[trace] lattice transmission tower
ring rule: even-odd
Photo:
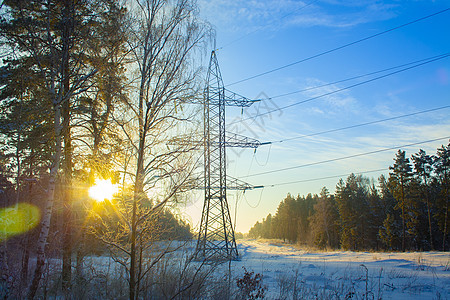
[[[203,138],[204,158],[204,204],[195,255],[196,259],[217,260],[228,260],[237,258],[238,254],[232,222],[227,199],[227,189],[234,189],[247,190],[255,187],[235,179],[227,178],[226,171],[226,147],[239,147],[256,148],[263,144],[258,141],[235,134],[226,134],[225,125],[225,106],[248,107],[258,100],[251,100],[225,89],[222,79],[215,51],[212,51],[203,98],[204,114],[204,134]]]

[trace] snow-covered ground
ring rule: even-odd
[[[265,299],[436,299],[450,299],[450,252],[363,252],[341,251],[319,251],[299,249],[292,246],[271,241],[238,240],[239,260],[213,266],[202,265],[201,262],[190,262],[191,267],[212,268],[204,278],[206,286],[213,287],[199,296],[208,299],[224,299],[223,294],[225,281],[230,283],[231,299],[239,293],[235,280],[244,277],[244,268],[249,272],[262,275],[262,285],[266,287]],[[107,256],[96,257],[85,258],[85,265],[91,269],[91,277],[97,279],[93,292],[107,289],[109,280],[115,278],[120,283],[117,288],[124,291],[127,289],[126,276],[122,267]],[[186,257],[190,257],[195,248],[195,240],[181,250],[170,254],[165,262],[166,270],[175,270]],[[175,278],[165,275],[164,266],[155,266],[154,276],[173,289],[177,288],[169,286]],[[231,272],[231,281],[223,280]],[[109,297],[106,292],[102,294],[105,298]],[[170,245],[176,246],[177,242]],[[98,279],[105,277],[103,281]]]
[[[249,271],[262,274],[262,283],[267,287],[266,298],[271,299],[292,299],[294,295],[299,299],[429,299],[450,299],[450,252],[407,252],[403,253],[334,251],[324,252],[301,250],[287,245],[251,240],[239,240],[238,245],[240,261],[233,261],[231,267],[235,277],[243,276],[244,267]],[[220,268],[228,269],[228,265]]]

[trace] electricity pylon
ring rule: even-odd
[[[208,70],[206,86],[203,99],[204,113],[204,134],[203,138],[204,160],[204,204],[195,255],[196,259],[202,259],[219,261],[236,259],[238,254],[232,222],[227,199],[227,189],[247,190],[255,187],[237,180],[227,180],[226,169],[226,147],[237,147],[256,148],[261,145],[259,141],[234,134],[227,137],[225,129],[225,106],[248,107],[258,100],[251,100],[225,89],[222,79],[215,51],[212,51]]]

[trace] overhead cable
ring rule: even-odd
[[[395,71],[354,84],[329,92],[316,96],[300,101],[282,107],[278,107],[274,109],[266,111],[263,113],[256,114],[251,117],[235,121],[229,124],[230,125],[241,122],[254,119],[257,117],[273,113],[274,112],[289,108],[318,99],[337,93],[359,86],[365,84],[397,74],[405,71],[443,59],[450,57],[450,53],[446,53],[441,55],[440,55],[433,58],[420,63],[418,63],[412,66],[406,67],[399,70]]]
[[[366,77],[377,74],[382,73],[393,70],[408,66],[419,63],[431,60],[437,58],[443,57],[447,54],[443,54],[439,55],[411,62],[380,70],[371,72],[364,74],[355,76],[348,78],[343,79],[329,83],[324,84],[316,86],[314,86],[295,91],[277,95],[275,96],[271,96],[270,99],[274,100],[272,99],[288,96],[295,94],[330,86],[349,81]]]
[[[352,158],[364,156],[378,153],[393,150],[399,149],[412,146],[434,142],[441,140],[448,139],[450,138],[450,136],[445,136],[447,137],[442,137],[419,142],[402,145],[393,147],[385,148],[367,152],[331,159],[310,163],[294,166],[273,170],[252,174],[242,177],[251,177],[269,174],[281,172],[300,168],[312,166],[326,163],[338,161]]]
[[[268,71],[263,72],[253,76],[245,78],[227,85],[228,86],[234,85],[240,83],[253,79],[275,72],[292,66],[297,64],[311,60],[315,58],[320,57],[325,55],[348,47],[374,38],[396,30],[427,19],[438,15],[446,12],[450,10],[450,8],[447,8],[428,15],[414,20],[397,26],[375,34],[357,40],[343,45],[308,57],[285,65],[280,67],[275,68]]]
[[[436,111],[450,108],[450,104],[445,106],[439,107],[407,114],[397,116],[378,120],[362,123],[334,129],[313,133],[311,134],[301,135],[294,137],[284,139],[275,141],[272,141],[271,144],[275,143],[279,143],[292,140],[305,138],[320,135],[339,131],[361,127],[394,120],[398,119],[417,115]]]
[[[365,174],[390,170],[387,168],[383,168],[379,169],[366,171],[356,172],[338,175],[335,175],[323,177],[308,179],[298,180],[289,182],[285,182],[267,185],[264,185],[264,187],[273,187],[293,184],[310,182],[315,181],[319,181],[328,179],[337,178],[347,177],[351,175],[352,174]]]

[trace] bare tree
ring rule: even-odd
[[[114,249],[114,258],[126,268],[129,276],[129,299],[137,299],[141,290],[141,282],[155,264],[174,249],[170,246],[161,249],[151,256],[147,256],[151,251],[152,243],[157,237],[158,230],[152,227],[153,221],[170,201],[176,202],[183,194],[187,186],[191,186],[192,175],[199,159],[191,154],[196,145],[168,146],[167,140],[192,126],[191,115],[183,107],[186,102],[198,96],[199,88],[201,53],[209,40],[210,34],[209,26],[198,18],[196,5],[192,0],[165,1],[161,0],[132,1],[129,6],[131,27],[128,42],[131,60],[129,67],[133,91],[125,111],[115,115],[115,120],[122,130],[122,135],[126,141],[123,146],[130,154],[125,157],[121,167],[123,175],[122,195],[112,202],[110,208],[114,213],[107,217],[99,212],[103,225],[94,230],[99,238]]]

